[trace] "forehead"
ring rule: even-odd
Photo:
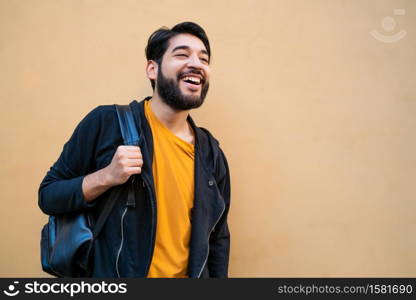
[[[198,52],[204,51],[206,52],[207,50],[204,45],[202,41],[197,37],[193,35],[189,34],[178,34],[170,39],[168,48],[166,52],[170,52],[174,50],[177,47],[181,46],[185,46],[190,48],[190,50]]]

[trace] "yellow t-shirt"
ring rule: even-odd
[[[145,115],[150,125],[152,131],[154,150],[152,167],[154,178],[155,188],[157,203],[157,225],[155,247],[148,277],[187,277],[187,272],[189,252],[189,244],[191,232],[191,210],[193,206],[194,194],[194,146],[178,137],[160,122],[151,110],[150,101],[145,101]]]

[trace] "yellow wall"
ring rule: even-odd
[[[219,139],[228,157],[232,175],[232,205],[229,220],[232,237],[230,277],[326,276],[416,276],[416,204],[415,200],[416,154],[416,1],[360,0],[211,1],[69,0],[0,0],[0,112],[1,150],[0,188],[2,208],[0,212],[0,276],[47,276],[40,269],[39,249],[40,229],[47,219],[37,207],[37,189],[46,172],[58,156],[77,123],[94,107],[101,104],[126,103],[150,94],[151,89],[144,72],[145,63],[144,50],[148,36],[161,25],[172,26],[184,20],[196,21],[205,28],[211,40],[213,53],[211,90],[204,106],[193,113],[198,125],[209,128]],[[373,28],[388,36],[405,29],[408,35],[394,43],[385,43],[375,39],[369,33]],[[380,22],[387,16],[392,16],[397,23],[393,30],[385,31]],[[393,15],[396,8],[405,9],[405,15]]]

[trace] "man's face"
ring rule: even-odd
[[[209,88],[209,76],[210,72],[209,63],[209,57],[202,41],[198,38],[189,34],[180,34],[170,39],[168,48],[163,56],[161,65],[159,67],[156,82],[156,88],[157,92],[164,102],[176,110],[186,110],[196,108],[202,105]]]

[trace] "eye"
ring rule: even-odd
[[[180,53],[182,54],[177,54],[174,56],[188,57],[188,55],[186,54]]]
[[[206,58],[202,58],[204,57],[200,58],[202,60],[200,61],[204,61],[203,62],[208,64],[209,62],[210,61]]]

